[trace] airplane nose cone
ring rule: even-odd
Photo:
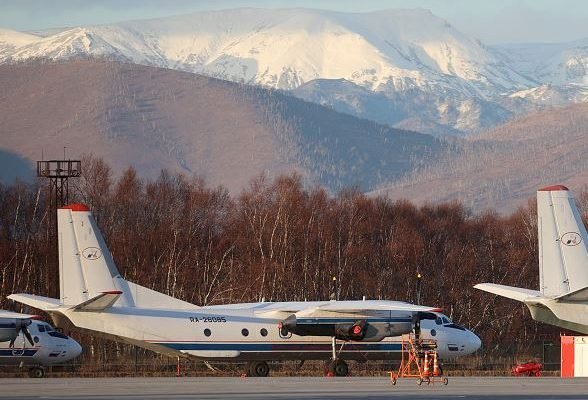
[[[481,346],[481,340],[477,335],[470,331],[469,334],[470,338],[469,339],[469,352],[472,353],[478,350]]]
[[[82,350],[82,348],[80,344],[76,341],[70,338],[71,343],[70,344],[68,352],[68,359],[73,359],[77,357],[81,354]]]

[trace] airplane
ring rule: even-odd
[[[524,303],[528,308],[534,320],[585,334],[588,334],[588,235],[571,193],[568,188],[562,185],[555,185],[542,188],[537,191],[538,236],[539,252],[539,269],[540,285],[539,290],[521,288],[489,283],[476,284],[475,288]]]
[[[472,332],[454,323],[438,309],[401,302],[365,300],[361,301],[271,302],[217,305],[200,307],[127,281],[121,277],[89,208],[82,204],[72,204],[58,210],[58,236],[60,283],[60,299],[26,294],[12,294],[8,298],[49,313],[57,324],[71,322],[74,326],[100,336],[129,343],[146,349],[176,357],[193,357],[205,361],[221,361],[248,362],[248,376],[267,376],[269,372],[268,360],[330,360],[329,369],[333,375],[342,376],[349,374],[346,359],[356,360],[400,358],[402,349],[401,335],[411,333],[416,327],[422,338],[437,339],[439,356],[445,358],[472,353],[480,347],[480,339]]]
[[[9,365],[29,366],[30,377],[42,378],[45,374],[45,366],[61,363],[74,359],[81,354],[82,348],[74,339],[57,331],[49,324],[40,320],[40,316],[12,312],[0,310],[0,365]]]

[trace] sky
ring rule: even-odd
[[[40,30],[48,28],[111,23],[132,19],[155,18],[204,10],[246,7],[273,8],[291,8],[298,7],[327,9],[349,12],[364,12],[395,8],[424,8],[447,20],[458,29],[488,44],[524,42],[556,42],[569,41],[588,37],[588,0],[190,0],[0,0],[0,27],[9,28],[23,31]]]

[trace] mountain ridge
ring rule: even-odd
[[[410,171],[423,153],[436,154],[444,144],[431,136],[391,128],[334,111],[278,92],[173,70],[101,60],[76,60],[56,63],[29,63],[0,66],[0,84],[4,89],[0,99],[1,149],[32,159],[40,159],[42,149],[45,154],[61,154],[64,145],[74,154],[92,153],[106,159],[118,172],[132,164],[144,177],[158,175],[162,168],[203,177],[232,191],[238,191],[254,177],[263,172],[272,176],[297,171],[309,185],[322,185],[333,191],[355,184],[366,190]]]
[[[406,121],[417,119],[427,126],[441,125],[440,132],[475,133],[511,118],[518,109],[503,93],[520,91],[535,86],[537,82],[519,73],[505,62],[508,58],[462,33],[446,21],[423,9],[409,9],[378,11],[367,13],[348,13],[308,9],[265,9],[244,8],[218,11],[209,11],[156,19],[128,21],[116,24],[77,27],[44,37],[35,42],[9,50],[4,49],[0,62],[8,63],[38,58],[59,59],[93,56],[187,71],[227,80],[286,90],[294,90],[317,79],[344,79],[369,91],[375,98],[405,104],[403,112],[408,115]],[[353,104],[338,101],[328,105],[337,110],[353,109]],[[305,101],[319,96],[334,97],[330,92],[306,95]],[[367,117],[359,109],[351,113],[360,117]]]

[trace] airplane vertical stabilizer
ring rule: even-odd
[[[119,272],[99,228],[88,207],[82,204],[72,204],[58,210],[58,237],[60,274],[60,296],[61,304],[71,306],[78,310],[101,311],[116,304],[121,306],[134,307],[159,308],[192,309],[198,307],[192,304],[142,286],[127,281],[121,277]]]
[[[118,271],[97,225],[88,207],[80,204],[73,204],[58,210],[58,235],[60,270],[60,296],[62,304],[71,305],[77,305],[99,295],[104,292],[111,291],[116,288],[113,278],[119,275]]]
[[[546,296],[558,296],[579,290],[588,286],[588,253],[587,249],[588,235],[572,195],[566,187],[558,185],[547,187],[537,191],[539,251],[540,291]]]

